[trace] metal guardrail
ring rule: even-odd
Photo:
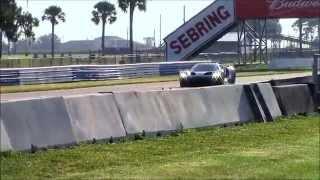
[[[118,79],[135,78],[151,76],[156,76],[173,75],[178,74],[179,70],[187,69],[191,68],[194,64],[201,62],[210,62],[208,61],[186,61],[184,62],[151,63],[132,64],[116,65],[82,65],[60,66],[47,67],[27,68],[4,68],[0,69],[0,85],[11,85],[34,84],[51,83],[66,82],[70,82],[86,80],[111,80]]]

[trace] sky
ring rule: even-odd
[[[133,27],[134,35],[134,40],[140,42],[144,42],[144,37],[153,37],[155,32],[157,45],[159,43],[160,37],[162,39],[178,27],[183,24],[183,8],[185,5],[186,11],[186,20],[189,19],[211,3],[212,3],[212,0],[147,0],[147,11],[145,12],[135,11]],[[46,8],[52,5],[60,6],[66,14],[66,22],[58,24],[55,29],[55,33],[61,38],[62,42],[73,40],[80,40],[93,39],[101,36],[102,29],[101,25],[96,25],[91,21],[93,6],[101,0],[28,0],[16,0],[17,4],[22,7],[24,11],[28,11],[40,20]],[[129,15],[121,11],[118,7],[117,0],[107,0],[111,3],[115,4],[117,13],[117,21],[113,24],[106,26],[106,35],[111,36],[118,36],[127,39],[127,34],[129,22]],[[49,21],[40,22],[40,26],[35,29],[36,37],[51,33],[51,27]],[[295,19],[283,19],[279,21],[282,25],[284,35],[296,35],[291,26]],[[162,21],[161,36],[160,34],[160,15],[161,17]]]

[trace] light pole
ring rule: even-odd
[[[184,4],[183,9],[183,23],[187,22],[186,21],[185,17],[186,15],[186,6]]]
[[[153,43],[153,46],[156,47],[156,29],[154,29],[153,39],[154,37],[153,41],[154,39]]]
[[[162,35],[162,16],[160,13],[160,32],[159,36],[160,34],[159,43],[159,49],[161,47]]]

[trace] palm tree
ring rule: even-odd
[[[133,52],[133,26],[132,28],[133,22],[133,16],[135,8],[138,7],[139,10],[142,11],[146,11],[146,0],[118,0],[119,6],[122,10],[123,11],[126,13],[129,8],[130,28],[130,49],[131,55]]]
[[[106,1],[102,1],[95,4],[94,9],[96,9],[92,11],[93,18],[91,19],[97,26],[100,22],[101,20],[102,24],[102,30],[101,45],[102,55],[104,55],[105,45],[104,47],[105,37],[105,26],[108,21],[110,25],[116,21],[116,13],[115,6],[112,4]]]
[[[58,24],[60,19],[63,22],[65,22],[65,14],[60,7],[56,6],[51,6],[46,9],[45,10],[44,15],[42,17],[42,21],[46,20],[50,21],[52,28],[51,46],[51,55],[53,59],[54,57],[54,26]]]

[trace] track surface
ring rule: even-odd
[[[89,94],[107,92],[112,92],[135,91],[157,90],[168,89],[175,89],[180,88],[178,81],[173,81],[169,82],[152,83],[136,84],[124,85],[110,86],[106,86],[86,88],[72,89],[63,90],[43,91],[29,92],[17,93],[1,94],[1,101],[7,101],[23,99],[27,99],[45,97],[67,96]],[[288,74],[268,75],[261,76],[239,77],[237,79],[237,84],[243,84],[259,82],[266,81],[273,79],[280,79],[291,78],[295,77],[308,76],[312,74],[309,72],[302,73],[292,73]]]

